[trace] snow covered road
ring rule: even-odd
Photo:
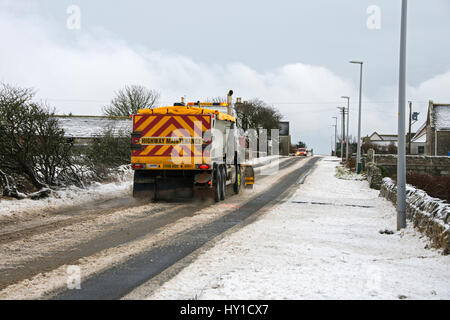
[[[39,210],[28,211],[26,202],[23,213],[18,208],[15,214],[2,217],[0,236],[0,299],[26,299],[47,298],[66,287],[67,267],[71,265],[80,267],[84,287],[88,280],[130,260],[156,248],[164,248],[165,244],[173,242],[179,235],[221,219],[255,198],[256,203],[261,203],[258,197],[272,188],[284,177],[290,177],[291,173],[307,163],[307,159],[286,158],[280,160],[278,176],[258,176],[254,190],[248,190],[237,196],[233,196],[217,205],[209,202],[173,203],[145,203],[136,202],[129,196],[120,193],[118,198],[95,203],[88,202],[74,208],[63,207],[52,210],[46,210],[44,201],[37,202]],[[276,163],[263,165],[260,169],[267,169]],[[138,283],[146,282],[146,278]],[[128,181],[123,182],[128,185]]]
[[[381,234],[380,230],[396,230],[396,212],[392,204],[386,200],[378,197],[378,191],[370,189],[366,181],[344,180],[335,177],[336,158],[328,157],[319,162],[318,167],[306,180],[304,184],[298,186],[292,196],[260,217],[257,221],[221,239],[214,245],[198,254],[198,258],[158,289],[150,282],[137,288],[125,298],[132,299],[348,299],[450,299],[450,256],[444,256],[434,249],[424,249],[428,241],[409,225],[405,230],[391,234]]]

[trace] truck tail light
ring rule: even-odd
[[[134,150],[141,150],[142,148],[141,144],[140,143],[141,136],[141,132],[136,131],[131,134],[131,149]]]
[[[132,144],[139,144],[140,140],[140,137],[132,137]]]
[[[212,140],[211,137],[203,137],[202,140],[203,144],[211,144]]]
[[[197,167],[202,170],[206,170],[210,168],[211,167],[207,164],[202,164]]]
[[[141,133],[142,132],[137,131],[136,132],[132,132],[131,136],[132,144],[138,144],[140,143]]]
[[[145,166],[145,164],[135,163],[132,164],[132,169],[143,169]]]

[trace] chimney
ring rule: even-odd
[[[230,116],[232,114],[231,112],[232,104],[232,100],[233,90],[229,90],[227,97],[227,112]]]

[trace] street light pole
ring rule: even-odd
[[[407,21],[407,0],[402,0],[401,19],[400,55],[399,62],[399,86],[398,109],[398,145],[397,168],[397,230],[399,230],[406,227],[406,154],[405,121],[405,105],[406,67],[406,43]]]
[[[333,126],[335,127],[335,129],[334,144],[335,156],[337,156],[337,140],[336,140],[337,138],[337,117],[336,116],[331,118],[334,118],[336,121],[336,122]]]
[[[350,61],[350,63],[357,64],[361,65],[360,66],[360,78],[359,99],[359,108],[358,123],[357,152],[357,173],[359,174],[361,171],[361,143],[360,144],[361,136],[361,106],[362,100],[361,102],[362,96],[362,72],[363,62],[361,61]]]
[[[408,142],[408,153],[410,156],[411,152],[411,135],[412,117],[412,101],[409,101],[409,119]]]
[[[343,153],[344,146],[343,148],[345,136],[345,107],[338,107],[338,109],[340,109],[342,113],[342,117],[341,134],[341,141],[340,146],[341,144],[341,150],[340,155],[342,163],[344,158]]]
[[[333,135],[331,135],[330,140],[331,151],[331,155],[333,155]]]
[[[349,103],[350,97],[346,96],[341,96],[341,98],[347,99],[347,128],[346,145],[346,162],[348,162],[349,158]]]

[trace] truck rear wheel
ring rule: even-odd
[[[214,172],[215,183],[215,187],[214,198],[215,202],[219,202],[221,199],[221,195],[222,191],[221,190],[223,186],[222,181],[222,176],[221,172],[220,167],[216,166]]]
[[[226,170],[224,166],[220,166],[222,179],[222,187],[221,189],[220,200],[225,200],[226,196]]]

